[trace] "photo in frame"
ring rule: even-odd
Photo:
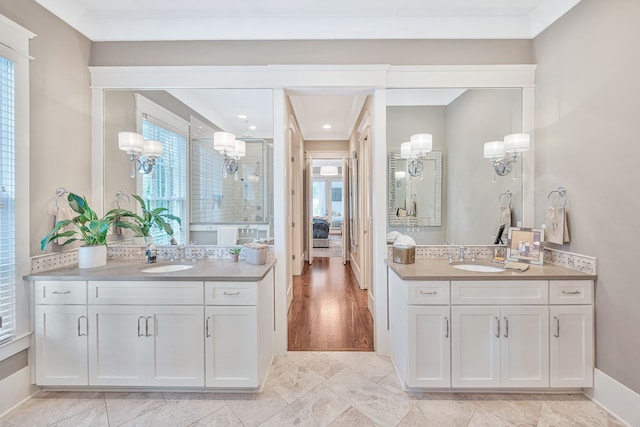
[[[544,242],[544,229],[522,228],[513,228],[509,228],[507,246],[507,260],[542,265],[544,256],[543,244]]]

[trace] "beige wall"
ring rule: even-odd
[[[314,140],[304,141],[304,152],[343,152],[348,153],[349,147],[349,142],[346,140],[343,141],[339,140],[330,140],[326,141]]]
[[[535,116],[536,164],[535,224],[544,223],[547,193],[561,185],[567,188],[569,216],[572,242],[563,249],[596,256],[599,260],[599,273],[596,288],[596,367],[635,391],[640,393],[640,311],[638,307],[640,296],[638,264],[640,227],[637,217],[640,210],[640,200],[638,196],[640,145],[638,138],[638,125],[640,110],[640,51],[637,46],[640,35],[640,3],[636,0],[585,0],[534,40],[535,58],[537,63]]]
[[[56,188],[63,187],[70,191],[86,196],[91,203],[91,103],[90,80],[88,68],[91,48],[90,41],[31,0],[5,0],[0,5],[0,13],[38,35],[30,43],[30,53],[35,59],[30,63],[30,194],[24,196],[30,198],[30,251],[32,255],[41,254],[39,242],[51,229],[54,223],[53,210]]]
[[[96,66],[119,65],[253,65],[276,64],[390,64],[398,65],[483,64],[529,64],[531,59],[531,41],[526,40],[333,40],[329,41],[186,41],[164,42],[98,42],[93,44],[91,64]]]

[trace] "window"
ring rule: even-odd
[[[148,200],[151,208],[165,207],[169,213],[178,216],[186,222],[185,208],[186,184],[186,137],[164,128],[143,117],[142,124],[142,134],[146,140],[153,140],[160,141],[163,146],[163,155],[157,159],[153,172],[143,176],[143,186],[142,195],[143,199]],[[154,227],[151,233],[155,244],[170,245],[170,237],[161,229]],[[181,244],[185,244],[184,232],[173,222],[174,238]]]
[[[15,244],[16,240],[15,213],[15,188],[16,184],[15,173],[15,92],[14,63],[6,58],[0,56],[0,343],[11,339],[15,333],[15,300],[16,266]]]

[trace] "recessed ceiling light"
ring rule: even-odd
[[[332,126],[329,124],[324,124],[323,127],[325,129],[330,129]]]
[[[254,125],[250,125],[249,128],[251,130],[255,130],[256,128],[256,126]]]
[[[237,117],[240,119],[246,119],[247,117],[247,116],[243,114],[239,114]]]

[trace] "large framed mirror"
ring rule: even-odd
[[[388,176],[388,231],[396,230],[412,236],[420,244],[443,244],[450,242],[469,244],[491,244],[499,226],[499,216],[506,199],[500,195],[507,192],[511,194],[509,216],[514,226],[523,220],[524,200],[524,178],[521,158],[516,164],[512,173],[506,176],[495,176],[491,162],[484,158],[483,147],[485,142],[503,139],[505,135],[522,131],[523,116],[522,109],[522,88],[447,88],[441,89],[392,89],[387,91],[387,126]],[[427,205],[421,209],[418,204],[417,215],[410,215],[414,193],[419,204],[427,194],[426,189],[432,187],[431,180],[426,186],[415,183],[407,188],[409,174],[401,174],[405,162],[399,158],[400,144],[408,140],[412,134],[425,132],[433,134],[433,153],[442,153],[441,211],[441,222],[418,219]],[[406,216],[402,217],[403,209]]]

